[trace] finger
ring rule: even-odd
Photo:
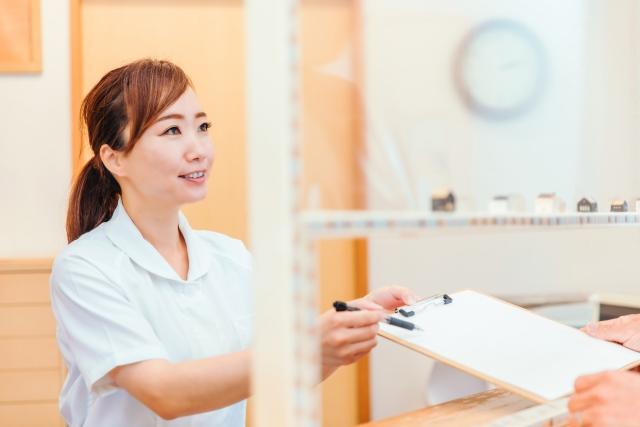
[[[582,411],[592,406],[595,402],[597,400],[595,395],[592,390],[588,390],[584,392],[578,392],[569,398],[567,406],[570,412],[574,413]]]
[[[620,343],[624,343],[629,336],[631,331],[629,327],[629,319],[625,319],[626,315],[618,318],[594,323],[590,323],[585,326],[584,329],[587,334],[593,337],[609,341]]]
[[[591,426],[594,424],[589,423],[588,425],[586,421],[585,422],[585,417],[583,412],[580,411],[576,412],[570,413],[568,417],[566,426],[569,427],[584,427]]]
[[[348,302],[350,303],[348,304],[359,308],[363,310],[384,311],[384,308],[380,305],[372,301],[362,298]]]
[[[570,413],[567,419],[567,427],[581,427],[581,413]]]
[[[595,374],[582,376],[577,378],[574,385],[576,393],[580,393],[588,390],[604,382],[610,372],[602,372]]]
[[[339,336],[338,345],[348,345],[373,339],[375,339],[379,328],[378,323],[368,326],[356,328],[346,328],[336,332]]]
[[[360,352],[355,354],[354,357],[354,362],[358,361],[364,357],[366,357],[371,351],[376,345],[377,347],[377,341],[375,345],[374,345],[366,351]]]
[[[344,359],[348,362],[345,363],[352,363],[370,352],[377,344],[377,340],[375,338],[370,340],[364,341],[352,344],[345,348],[342,354]]]
[[[355,311],[351,312],[344,312],[336,313],[336,326],[350,328],[359,328],[374,325],[384,319],[385,314],[377,311]]]
[[[640,352],[640,330],[638,330],[630,336],[623,344],[626,347],[632,350]]]
[[[396,285],[393,285],[382,289],[387,291],[391,297],[395,300],[396,307],[392,307],[393,309],[402,305],[412,305],[418,300],[411,290],[405,287]]]
[[[602,414],[602,408],[590,408],[583,411],[578,414],[579,418],[580,424],[577,425],[580,427],[592,427],[611,426],[622,427],[618,424],[612,424],[603,419]]]
[[[391,310],[404,305],[415,303],[415,296],[407,288],[399,286],[388,286],[374,291],[367,296],[366,299],[373,301],[383,306],[387,310]]]

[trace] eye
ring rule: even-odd
[[[180,133],[180,129],[176,126],[174,126],[169,128],[161,135],[179,135]]]
[[[204,122],[206,123],[202,123],[199,127],[199,130],[203,132],[207,132],[209,128],[211,128],[212,125],[211,122]]]

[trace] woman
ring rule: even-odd
[[[51,280],[52,305],[57,322],[57,339],[69,373],[60,397],[61,412],[69,426],[244,426],[245,400],[249,395],[251,352],[249,347],[252,316],[250,283],[251,257],[241,242],[218,233],[192,230],[179,209],[184,204],[203,200],[214,156],[207,119],[183,70],[166,61],[142,60],[108,72],[83,100],[82,112],[94,156],[77,177],[70,200],[67,224],[69,244],[55,260]],[[323,376],[330,375],[337,367],[358,360],[375,346],[376,333],[383,311],[412,301],[406,288],[386,288],[353,302],[366,310],[355,312],[325,312],[319,320]]]

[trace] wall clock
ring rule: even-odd
[[[537,103],[544,89],[547,74],[545,54],[542,44],[535,34],[525,26],[515,21],[507,20],[490,20],[472,29],[463,40],[454,60],[454,77],[456,86],[465,104],[475,113],[487,119],[504,120],[517,117],[525,113]]]

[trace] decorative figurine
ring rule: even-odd
[[[493,214],[504,214],[518,212],[524,212],[525,208],[524,197],[520,194],[510,194],[506,195],[497,195],[490,201],[489,206],[489,212]]]
[[[583,213],[593,212],[597,212],[598,210],[598,206],[596,201],[590,198],[584,197],[578,201],[577,206],[577,211]]]
[[[535,202],[535,214],[547,214],[563,212],[565,211],[565,204],[563,200],[554,193],[541,193],[537,198]]]
[[[452,191],[445,189],[432,193],[432,212],[451,212],[455,211],[455,197]]]
[[[616,199],[611,202],[610,211],[613,212],[627,212],[628,210],[628,203],[626,200],[620,199]]]

